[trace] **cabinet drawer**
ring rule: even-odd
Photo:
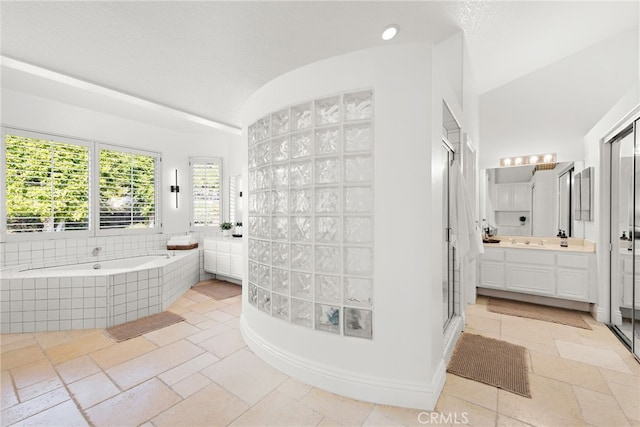
[[[231,249],[231,244],[228,242],[224,242],[218,241],[217,244],[217,251],[220,252],[226,253],[230,253]]]
[[[557,263],[559,267],[565,267],[583,269],[588,269],[589,263],[589,259],[588,255],[557,254]]]
[[[482,261],[504,261],[505,257],[505,252],[503,249],[499,249],[485,248],[485,251],[481,256]]]
[[[524,250],[518,249],[510,251],[506,254],[506,258],[507,262],[515,263],[530,264],[542,265],[549,266],[555,266],[555,254],[541,251],[529,250]]]

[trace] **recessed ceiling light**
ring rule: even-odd
[[[385,28],[382,34],[382,39],[386,41],[393,39],[397,34],[399,29],[398,25],[393,24],[395,25],[390,25]]]

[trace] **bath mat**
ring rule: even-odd
[[[171,312],[161,312],[149,316],[108,328],[105,331],[111,338],[117,342],[124,341],[144,334],[185,320],[183,317]]]
[[[193,287],[191,289],[216,300],[222,300],[242,294],[242,286],[240,285],[214,279],[213,279],[200,282]]]
[[[447,372],[466,378],[493,386],[531,399],[526,359],[528,350],[521,346],[475,334],[463,333],[456,346],[448,367]]]
[[[495,298],[490,298],[487,305],[487,311],[519,317],[527,318],[556,323],[591,330],[591,326],[586,322],[579,311],[541,305],[517,301]]]

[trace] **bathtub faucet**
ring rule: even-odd
[[[92,250],[92,255],[94,256],[98,256],[98,255],[102,249],[101,247],[97,247]]]

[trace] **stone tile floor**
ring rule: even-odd
[[[478,426],[640,426],[640,366],[605,326],[589,318],[593,331],[487,312],[484,298],[467,309],[467,331],[505,340],[528,347],[532,399],[527,399],[484,384],[449,375],[433,417],[424,412],[352,400],[300,383],[265,364],[247,348],[238,329],[242,297],[218,301],[190,290],[169,309],[185,317],[186,321],[116,344],[98,330],[6,335],[1,336],[2,394],[0,419],[2,425],[72,426],[79,425],[112,426],[260,426],[264,425],[329,426],[471,425]]]

